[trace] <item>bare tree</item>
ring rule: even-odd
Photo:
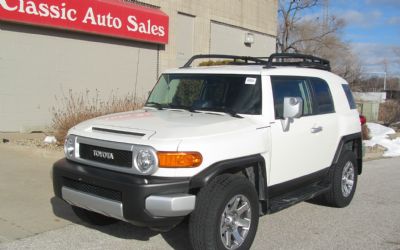
[[[305,21],[298,25],[298,36],[302,42],[298,43],[298,51],[303,53],[316,55],[330,60],[332,68],[332,71],[346,79],[351,84],[359,80],[361,75],[361,67],[357,56],[353,53],[349,44],[345,42],[340,38],[340,34],[336,31],[314,39],[306,39],[314,33],[321,33],[324,28],[321,24],[315,21]],[[343,25],[342,23],[336,22],[336,29],[339,29],[339,25]]]
[[[316,41],[321,41],[326,36],[335,32],[343,26],[343,21],[337,22],[336,18],[332,17],[327,27],[325,24],[323,29],[314,30],[313,32],[307,32],[307,36],[300,32],[305,32],[304,27],[304,23],[311,22],[310,20],[304,20],[303,12],[308,9],[310,9],[318,5],[320,1],[318,0],[279,0],[278,14],[279,22],[279,27],[277,41],[278,52],[301,52],[301,44],[305,42]]]
[[[279,7],[278,11],[279,21],[279,27],[277,41],[277,48],[279,52],[290,52],[310,54],[326,58],[331,61],[332,71],[340,75],[352,84],[360,80],[361,72],[361,68],[357,57],[352,52],[351,47],[341,39],[341,32],[345,26],[345,22],[341,19],[327,15],[326,12],[324,17],[305,18],[303,14],[305,10],[313,8],[320,4],[321,0],[279,0]],[[328,8],[327,4],[325,3],[325,8]]]

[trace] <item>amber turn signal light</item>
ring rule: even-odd
[[[200,153],[196,152],[157,152],[158,159],[160,168],[187,168],[198,167],[202,162],[202,156]]]

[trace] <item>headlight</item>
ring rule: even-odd
[[[71,136],[68,136],[65,141],[64,146],[64,152],[66,157],[68,158],[72,158],[74,154],[75,148],[75,137]]]
[[[149,149],[143,149],[138,152],[138,153],[136,157],[136,166],[139,171],[143,174],[149,174],[155,170],[157,166],[158,163],[156,154],[153,150]]]

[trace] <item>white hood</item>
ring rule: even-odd
[[[152,147],[157,151],[191,151],[200,152],[203,156],[203,162],[200,167],[183,169],[167,168],[160,168],[153,174],[159,176],[191,176],[201,171],[213,163],[226,159],[231,159],[253,154],[265,152],[268,134],[266,129],[262,129],[264,122],[257,117],[249,116],[242,118],[233,117],[223,113],[190,112],[185,110],[157,110],[149,108],[142,110],[113,114],[89,120],[79,124],[70,130],[68,133],[83,137],[111,142],[125,143],[135,145],[146,145]]]
[[[194,113],[183,110],[161,110],[146,109],[135,111],[122,113],[118,113],[100,117],[84,122],[73,128],[74,132],[85,131],[87,136],[89,132],[95,132],[96,129],[100,129],[133,134],[143,134],[138,137],[142,140],[181,140],[187,138],[195,138],[207,136],[214,136],[226,133],[232,133],[233,131],[244,130],[255,127],[255,124],[248,119],[235,118],[225,114],[207,113],[200,112]]]

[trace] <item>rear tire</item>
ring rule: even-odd
[[[112,224],[118,222],[118,220],[114,218],[113,218],[100,214],[75,206],[71,206],[75,214],[83,221],[92,225],[103,226]]]
[[[249,249],[254,239],[257,230],[259,217],[259,208],[258,197],[255,188],[245,177],[225,174],[217,177],[213,180],[198,193],[196,203],[196,207],[190,216],[189,227],[189,234],[193,249],[198,250],[245,249]]]
[[[355,154],[351,151],[345,151],[341,156],[333,172],[331,179],[332,187],[324,196],[325,201],[330,205],[336,207],[342,208],[348,206],[352,200],[356,189],[358,173]]]

